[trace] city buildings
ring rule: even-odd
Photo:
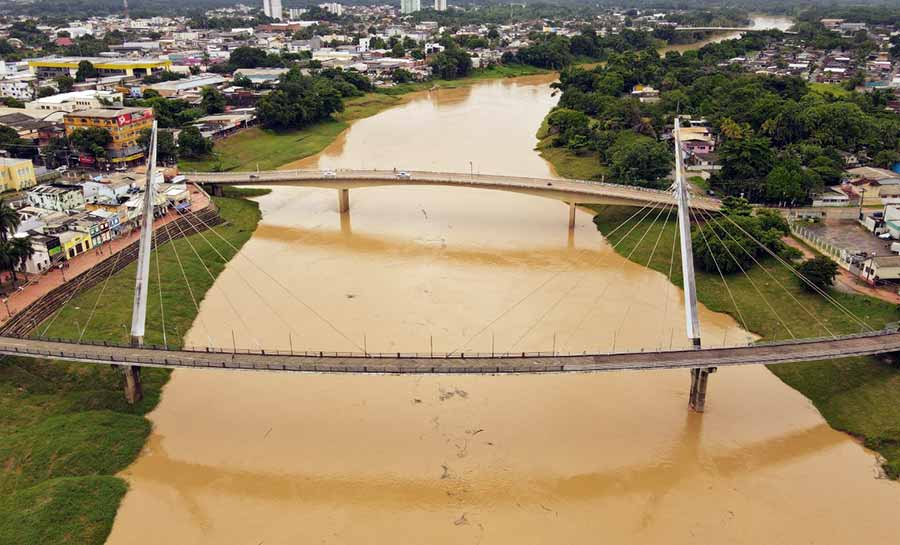
[[[83,195],[83,191],[80,186],[60,184],[48,184],[35,187],[31,189],[27,192],[27,199],[30,205],[38,208],[60,212],[64,212],[83,207],[85,203]]]
[[[21,159],[0,157],[0,192],[11,191],[18,191],[30,188],[36,185],[36,178],[34,168],[31,159]]]
[[[324,3],[317,6],[322,9],[332,14],[339,16],[343,15],[343,6],[338,3]]]
[[[25,113],[40,118],[48,118],[57,121],[62,118],[62,114],[79,110],[97,108],[102,108],[106,106],[121,106],[123,99],[122,93],[106,91],[90,90],[83,90],[57,94],[27,102],[25,106]],[[51,116],[55,112],[60,112],[59,116]]]
[[[434,0],[434,6],[433,6],[435,11],[446,11],[447,9],[447,0]]]
[[[66,133],[68,137],[78,128],[99,127],[108,130],[112,136],[112,140],[106,151],[107,159],[113,164],[126,164],[141,160],[144,156],[144,149],[137,143],[142,130],[151,128],[154,115],[152,108],[141,108],[129,107],[116,109],[94,109],[74,111],[65,115],[64,120]],[[81,156],[81,162],[88,164],[93,163],[93,157]]]
[[[401,0],[401,14],[407,14],[422,10],[421,9],[421,0]]]
[[[281,0],[263,0],[263,10],[265,15],[277,20],[283,20],[283,13],[282,4]]]
[[[28,64],[31,72],[41,78],[52,78],[64,75],[76,77],[79,63],[86,60],[91,63],[101,76],[130,76],[143,77],[161,71],[171,69],[172,63],[169,59],[153,58],[132,59],[122,58],[90,57],[44,57],[46,58],[29,59]],[[272,0],[278,2],[280,7],[280,0]]]

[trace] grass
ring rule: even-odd
[[[121,373],[111,367],[53,361],[6,357],[0,363],[0,543],[20,545],[70,543],[102,545],[108,535],[127,484],[115,474],[127,467],[139,454],[152,426],[144,415],[155,407],[170,372],[159,369],[143,369],[144,400],[132,407],[124,401]],[[55,318],[41,325],[52,336],[78,338],[81,328],[85,328],[84,338],[127,341],[135,270],[134,263],[110,278],[104,290],[102,283],[71,300]],[[180,345],[196,314],[172,251],[172,243],[179,252],[199,303],[213,282],[183,239],[160,247],[159,263],[163,284],[167,338],[170,345]],[[229,189],[225,198],[215,199],[229,225],[215,228],[238,249],[250,237],[261,215],[255,203],[234,197],[259,195],[261,191]],[[151,281],[146,342],[162,343],[158,284]],[[215,276],[225,267],[223,262],[198,234],[189,238]],[[214,235],[204,233],[227,260],[235,251]],[[151,256],[151,277],[156,277],[156,255]],[[97,302],[96,310],[89,323],[87,318]]]
[[[603,180],[608,173],[608,168],[600,162],[596,153],[589,151],[579,153],[564,147],[553,147],[554,136],[550,134],[547,124],[546,116],[537,134],[539,141],[537,148],[542,158],[551,163],[557,175],[567,178],[586,180]]]
[[[178,165],[186,171],[239,171],[272,170],[297,160],[319,153],[337,138],[353,121],[374,115],[388,108],[401,104],[406,100],[402,95],[434,88],[454,88],[492,79],[506,78],[548,73],[544,70],[524,65],[502,65],[475,71],[472,76],[456,80],[436,80],[398,85],[393,87],[346,100],[344,111],[331,120],[293,131],[277,131],[256,127],[244,130],[228,138],[217,142],[211,157],[197,160],[181,160]]]
[[[785,364],[768,367],[775,375],[810,399],[832,427],[853,435],[885,457],[884,469],[891,478],[900,478],[900,367],[889,358],[862,357],[828,361]],[[749,270],[747,277],[739,273],[728,278],[727,284],[737,303],[735,307],[718,274],[696,272],[699,300],[711,310],[728,313],[747,329],[767,340],[789,339],[787,328],[798,338],[825,336],[828,332],[790,297],[788,292],[835,333],[855,333],[861,328],[820,296],[805,292],[788,269],[770,260],[761,262],[777,281],[768,276],[763,268],[756,266]],[[635,262],[668,275],[672,258],[676,262],[670,280],[681,286],[680,253],[677,246],[672,256],[672,242],[676,228],[674,218],[651,225],[653,214],[645,222],[649,230],[643,244],[637,245],[646,229],[639,227],[626,237],[629,228],[621,229],[611,236],[614,243],[625,237],[615,250]],[[900,319],[900,310],[894,305],[874,298],[831,291],[831,296],[875,329]],[[597,205],[595,222],[601,232],[608,233],[634,213],[632,209]],[[653,243],[660,235],[663,242],[652,252]],[[751,279],[762,295],[754,289]]]
[[[845,98],[850,96],[851,92],[837,84],[822,83],[816,82],[812,82],[808,84],[811,90],[815,93],[824,96],[831,95],[837,98]]]

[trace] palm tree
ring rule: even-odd
[[[10,253],[13,278],[15,284],[17,282],[16,269],[20,268],[24,271],[27,262],[36,252],[32,245],[30,235],[23,237],[15,237],[9,242],[8,246]],[[27,280],[27,272],[26,277]]]
[[[0,197],[0,241],[4,242],[8,240],[10,234],[15,233],[21,222],[21,220],[16,211],[11,207]]]

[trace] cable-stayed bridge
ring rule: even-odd
[[[126,398],[132,402],[142,398],[140,371],[142,367],[192,368],[283,372],[400,374],[462,373],[473,374],[599,372],[631,370],[691,369],[690,408],[703,412],[709,375],[719,367],[811,361],[888,353],[900,350],[900,334],[895,330],[877,331],[760,242],[727,214],[721,214],[719,201],[690,196],[684,176],[679,120],[675,122],[675,182],[669,191],[650,190],[612,184],[500,176],[395,171],[283,171],[248,173],[190,173],[190,181],[213,187],[225,185],[295,185],[337,188],[339,213],[349,213],[349,189],[382,185],[439,185],[513,191],[553,198],[570,204],[570,228],[574,227],[574,203],[590,202],[633,206],[637,211],[606,234],[614,248],[648,220],[653,227],[666,211],[666,222],[674,211],[678,224],[671,241],[670,278],[678,246],[684,289],[685,331],[693,349],[619,353],[588,353],[576,354],[511,352],[473,353],[464,351],[465,344],[450,353],[372,353],[356,343],[323,313],[307,304],[292,286],[288,286],[236,248],[216,230],[217,222],[208,215],[191,213],[183,217],[187,230],[173,221],[179,232],[173,234],[168,224],[158,238],[152,223],[155,157],[155,127],[152,135],[141,236],[131,255],[137,262],[130,345],[122,346],[107,342],[81,342],[86,323],[78,340],[43,337],[64,306],[79,292],[79,286],[89,287],[120,270],[115,267],[86,273],[78,284],[52,294],[52,305],[40,307],[42,315],[29,306],[4,327],[0,336],[0,354],[121,366],[124,372]],[[339,353],[308,350],[242,350],[210,346],[193,348],[145,345],[149,283],[160,280],[149,273],[153,245],[193,234],[214,249],[223,262],[227,261],[211,241],[225,242],[237,253],[235,259],[245,259],[297,304],[302,306],[358,350]],[[772,260],[786,268],[841,312],[861,333],[839,336],[773,277],[772,278],[828,335],[817,339],[796,338],[786,323],[781,322],[793,340],[720,348],[702,348],[693,262],[692,224],[728,225],[728,221],[767,253]],[[731,249],[753,255],[734,238],[728,245],[716,231],[711,232],[737,263]],[[210,272],[190,238],[186,240],[200,264]],[[36,338],[26,336],[40,324],[45,327]],[[613,243],[611,236],[621,229],[626,234]],[[654,252],[661,244],[662,229],[653,243]],[[728,287],[719,263],[715,263],[724,285]],[[229,301],[239,320],[243,321],[240,311]],[[648,229],[639,237],[638,246],[647,237]],[[701,229],[704,245],[712,243]],[[769,303],[760,291],[760,303]],[[279,316],[291,332],[291,323]],[[487,325],[469,339],[485,332]],[[180,268],[183,260],[175,253]],[[733,236],[724,229],[721,236]],[[242,278],[252,291],[252,283]]]

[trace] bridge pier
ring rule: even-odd
[[[689,407],[694,411],[700,413],[704,412],[709,375],[715,372],[717,368],[713,367],[707,368],[697,368],[691,369],[691,384],[689,400]]]
[[[576,211],[576,207],[575,203],[569,203],[569,223],[568,227],[570,231],[574,230],[575,226]]]
[[[124,391],[127,402],[132,405],[143,400],[143,394],[140,367],[127,365],[123,367],[125,381],[124,382]]]
[[[219,184],[205,184],[205,188],[211,196],[222,197],[224,196],[224,187]]]
[[[349,212],[350,207],[349,194],[349,189],[338,189],[338,209],[340,213],[344,213]]]

